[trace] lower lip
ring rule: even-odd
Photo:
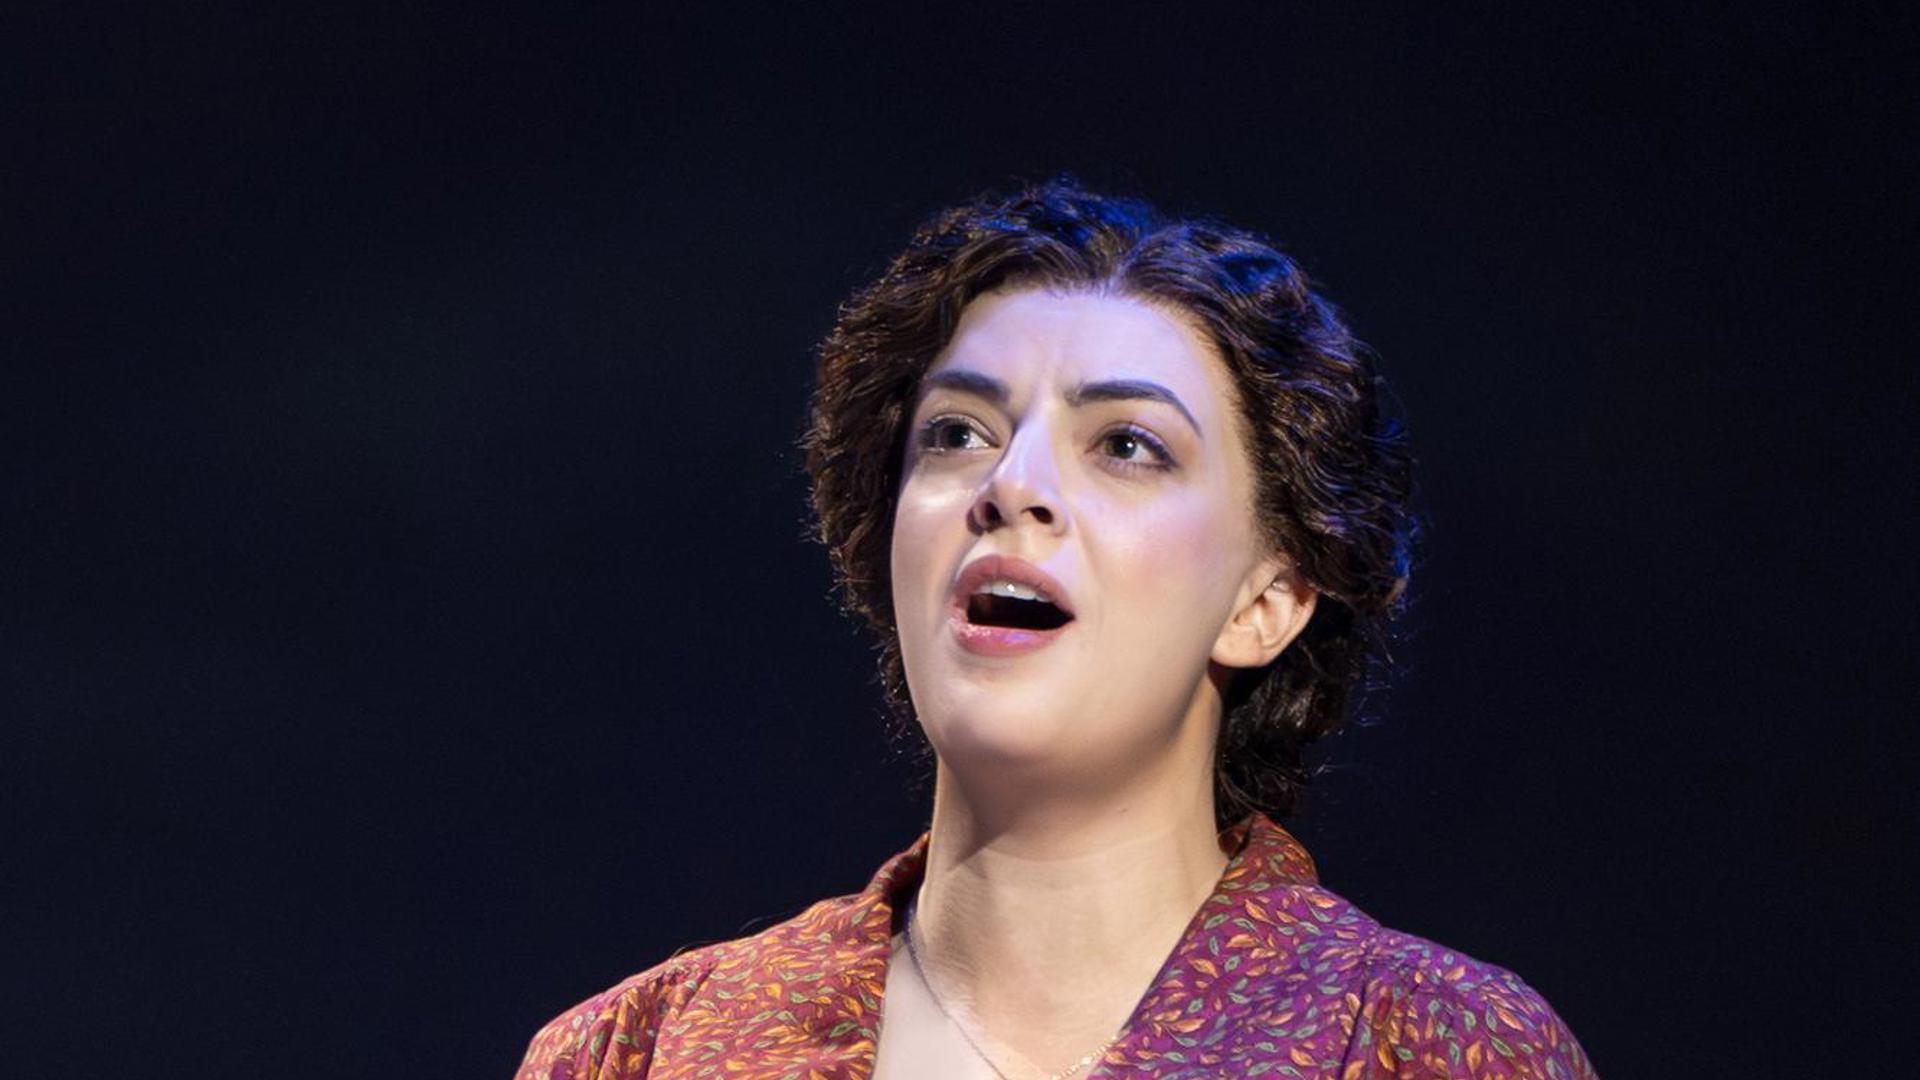
[[[1010,656],[1021,655],[1039,650],[1050,644],[1072,625],[1071,621],[1053,629],[1043,630],[978,625],[968,622],[963,609],[955,607],[952,611],[950,622],[954,636],[963,649],[978,655],[989,656]]]

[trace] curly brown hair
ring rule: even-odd
[[[1256,511],[1265,543],[1289,556],[1321,598],[1305,630],[1268,666],[1236,672],[1228,685],[1215,754],[1215,814],[1222,830],[1256,811],[1278,818],[1293,812],[1309,780],[1306,748],[1344,726],[1375,671],[1390,666],[1390,629],[1406,608],[1415,544],[1423,532],[1413,508],[1412,464],[1404,426],[1374,358],[1291,259],[1252,233],[1206,219],[1171,219],[1141,200],[1099,195],[1059,178],[1007,194],[989,193],[931,217],[879,278],[850,297],[821,346],[807,429],[801,438],[814,516],[808,532],[828,549],[842,611],[865,621],[878,637],[880,683],[900,741],[918,744],[922,763],[932,755],[913,713],[894,619],[890,587],[890,542],[906,429],[920,378],[948,341],[964,307],[982,293],[1005,286],[1102,289],[1176,305],[1208,333],[1233,377],[1257,486]]]

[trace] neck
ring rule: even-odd
[[[1172,756],[1161,775],[1140,775],[1095,791],[1017,803],[988,786],[971,785],[943,760],[938,768],[927,870],[918,895],[916,945],[938,982],[984,1029],[1034,1062],[1070,1062],[1122,1025],[1224,870],[1227,859],[1215,830],[1209,745],[1203,752]]]

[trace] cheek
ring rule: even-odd
[[[964,504],[956,504],[952,495],[909,480],[899,491],[892,527],[891,554],[892,588],[897,615],[902,621],[922,617],[932,610],[944,606],[946,564],[955,555],[945,549],[955,541],[945,535],[954,521],[960,522],[959,535],[964,538]]]
[[[1126,607],[1129,613],[1165,626],[1170,619],[1211,619],[1215,601],[1243,546],[1237,523],[1221,512],[1221,498],[1217,493],[1191,491],[1129,507],[1130,528],[1110,531],[1107,545],[1108,579],[1113,599]]]

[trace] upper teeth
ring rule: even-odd
[[[987,594],[1046,602],[1052,602],[1050,597],[1045,593],[1026,585],[1006,580],[993,580],[982,584],[974,590],[974,594]]]

